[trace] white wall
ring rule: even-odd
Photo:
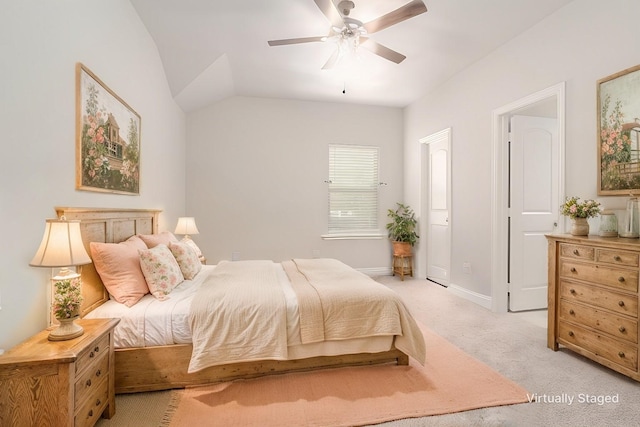
[[[640,63],[640,47],[637,30],[629,18],[640,14],[640,2],[633,0],[613,0],[606,3],[596,0],[576,0],[473,65],[407,108],[405,112],[405,200],[416,208],[420,208],[420,148],[419,139],[448,127],[452,127],[452,210],[451,214],[452,238],[451,282],[471,292],[491,296],[491,137],[491,112],[496,109],[563,81],[566,85],[566,194],[597,199],[596,80]],[[608,208],[624,208],[624,198],[602,197],[600,201]],[[463,274],[463,261],[472,263],[472,274]],[[426,258],[425,251],[422,247],[417,257]]]
[[[9,348],[46,326],[46,292],[51,270],[28,266],[41,240],[46,218],[55,217],[54,206],[159,208],[163,210],[160,220],[160,229],[173,229],[178,216],[184,215],[186,118],[171,97],[156,46],[128,0],[68,0],[64,1],[34,0],[26,1],[0,0],[0,130],[0,139],[3,152],[0,174],[0,221],[3,239],[0,260],[0,348]],[[141,196],[116,195],[75,190],[75,62],[82,62],[141,116]]]
[[[381,147],[380,180],[389,184],[380,188],[380,228],[385,233],[386,210],[402,199],[402,168],[403,114],[401,109],[274,99],[234,97],[188,115],[187,178],[187,214],[195,217],[201,234],[193,237],[211,263],[231,258],[233,252],[240,252],[240,259],[270,259],[277,261],[297,257],[312,257],[317,249],[322,257],[335,257],[356,268],[369,269],[390,269],[390,245],[388,239],[324,241],[320,236],[327,232],[328,197],[326,180],[328,176],[328,143],[375,145]]]

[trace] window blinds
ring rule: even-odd
[[[329,220],[328,231],[332,234],[363,234],[379,232],[378,225],[378,174],[379,148],[370,146],[345,145],[329,144]]]

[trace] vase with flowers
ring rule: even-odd
[[[55,288],[53,304],[53,312],[56,319],[61,325],[51,333],[49,337],[50,340],[65,340],[77,337],[83,334],[83,328],[73,322],[79,317],[82,300],[80,277],[66,278],[55,282]]]
[[[580,197],[573,196],[571,197],[567,197],[561,208],[561,213],[572,219],[572,226],[570,233],[577,236],[585,236],[589,234],[589,225],[587,221],[588,218],[599,216],[601,209],[601,203],[591,199],[580,201]]]

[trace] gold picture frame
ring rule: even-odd
[[[140,195],[140,147],[141,117],[125,102],[110,89],[93,73],[81,63],[76,63],[76,189],[81,190],[132,195]]]
[[[640,64],[599,80],[597,84],[597,113],[598,121],[597,132],[598,154],[598,195],[621,195],[640,194]]]

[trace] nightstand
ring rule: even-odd
[[[93,426],[99,417],[111,418],[115,413],[115,389],[113,331],[120,319],[81,319],[76,322],[83,327],[85,332],[79,337],[65,341],[48,341],[49,330],[44,330],[1,355],[0,356],[0,425],[15,426]]]

